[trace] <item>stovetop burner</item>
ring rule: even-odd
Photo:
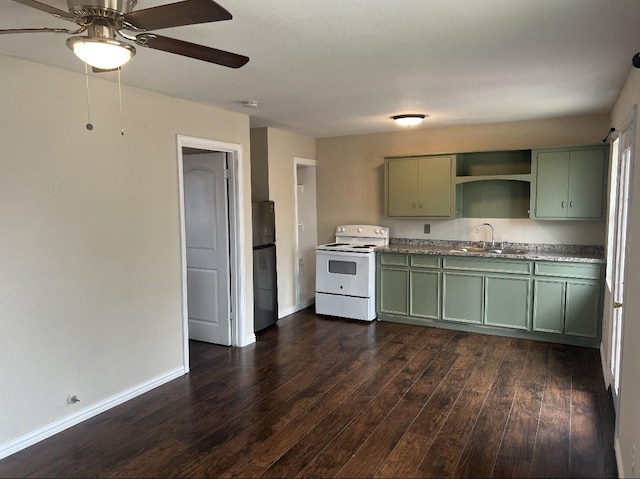
[[[338,251],[342,253],[352,252],[359,255],[367,253],[373,253],[377,247],[387,245],[389,240],[389,232],[388,228],[380,226],[364,225],[341,225],[336,228],[336,236],[334,242],[329,244],[319,245],[317,249],[323,251]]]
[[[348,252],[350,251],[354,253],[360,254],[364,253],[373,252],[379,245],[367,243],[368,244],[357,244],[353,243],[335,242],[337,243],[332,243],[318,246],[317,249],[320,250],[333,251]]]

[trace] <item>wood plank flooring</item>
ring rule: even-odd
[[[291,315],[259,334],[257,343],[241,349],[191,342],[191,373],[0,461],[0,477],[565,477],[617,477],[613,448],[613,410],[603,382],[598,350],[516,339],[381,322],[368,323],[316,316],[310,309]]]

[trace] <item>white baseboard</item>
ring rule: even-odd
[[[0,445],[0,460],[15,453],[99,414],[145,393],[185,374],[185,370],[182,366],[173,370],[169,371],[146,382],[115,395],[97,403],[89,406],[73,414],[39,428]]]
[[[248,345],[252,344],[256,342],[256,336],[255,334],[251,334],[248,336],[244,337],[238,345],[238,347],[244,347]]]
[[[307,308],[315,303],[315,298],[312,298],[304,302],[298,304],[293,307],[286,310],[279,311],[278,319],[281,319],[289,315],[297,312]]]

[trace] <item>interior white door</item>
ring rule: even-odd
[[[187,300],[189,339],[225,345],[231,345],[229,248],[227,190],[227,182],[225,178],[226,162],[226,154],[221,152],[212,152],[203,154],[183,155],[187,270]]]
[[[627,261],[628,223],[629,218],[630,188],[633,172],[636,112],[635,108],[621,128],[621,135],[612,143],[612,159],[610,197],[607,239],[607,271],[605,297],[608,310],[605,314],[605,318],[609,318],[607,330],[603,331],[603,338],[609,344],[603,344],[604,350],[609,352],[608,358],[610,379],[615,409],[619,412],[621,365],[625,312],[624,308]]]
[[[622,146],[619,157],[617,197],[615,208],[615,228],[613,241],[614,245],[614,250],[612,294],[613,303],[612,320],[612,348],[611,363],[613,382],[614,401],[617,403],[619,395],[620,367],[622,340],[622,331],[624,323],[624,309],[626,266],[627,262],[626,251],[628,235],[627,229],[628,223],[630,180],[632,157],[631,159],[632,149],[629,139],[623,131],[622,140]]]

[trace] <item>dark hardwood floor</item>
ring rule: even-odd
[[[310,309],[291,315],[258,335],[257,343],[242,349],[191,342],[191,373],[0,461],[0,477],[505,477],[617,477],[613,448],[613,411],[602,377],[598,350],[385,322],[368,323],[316,316]]]

